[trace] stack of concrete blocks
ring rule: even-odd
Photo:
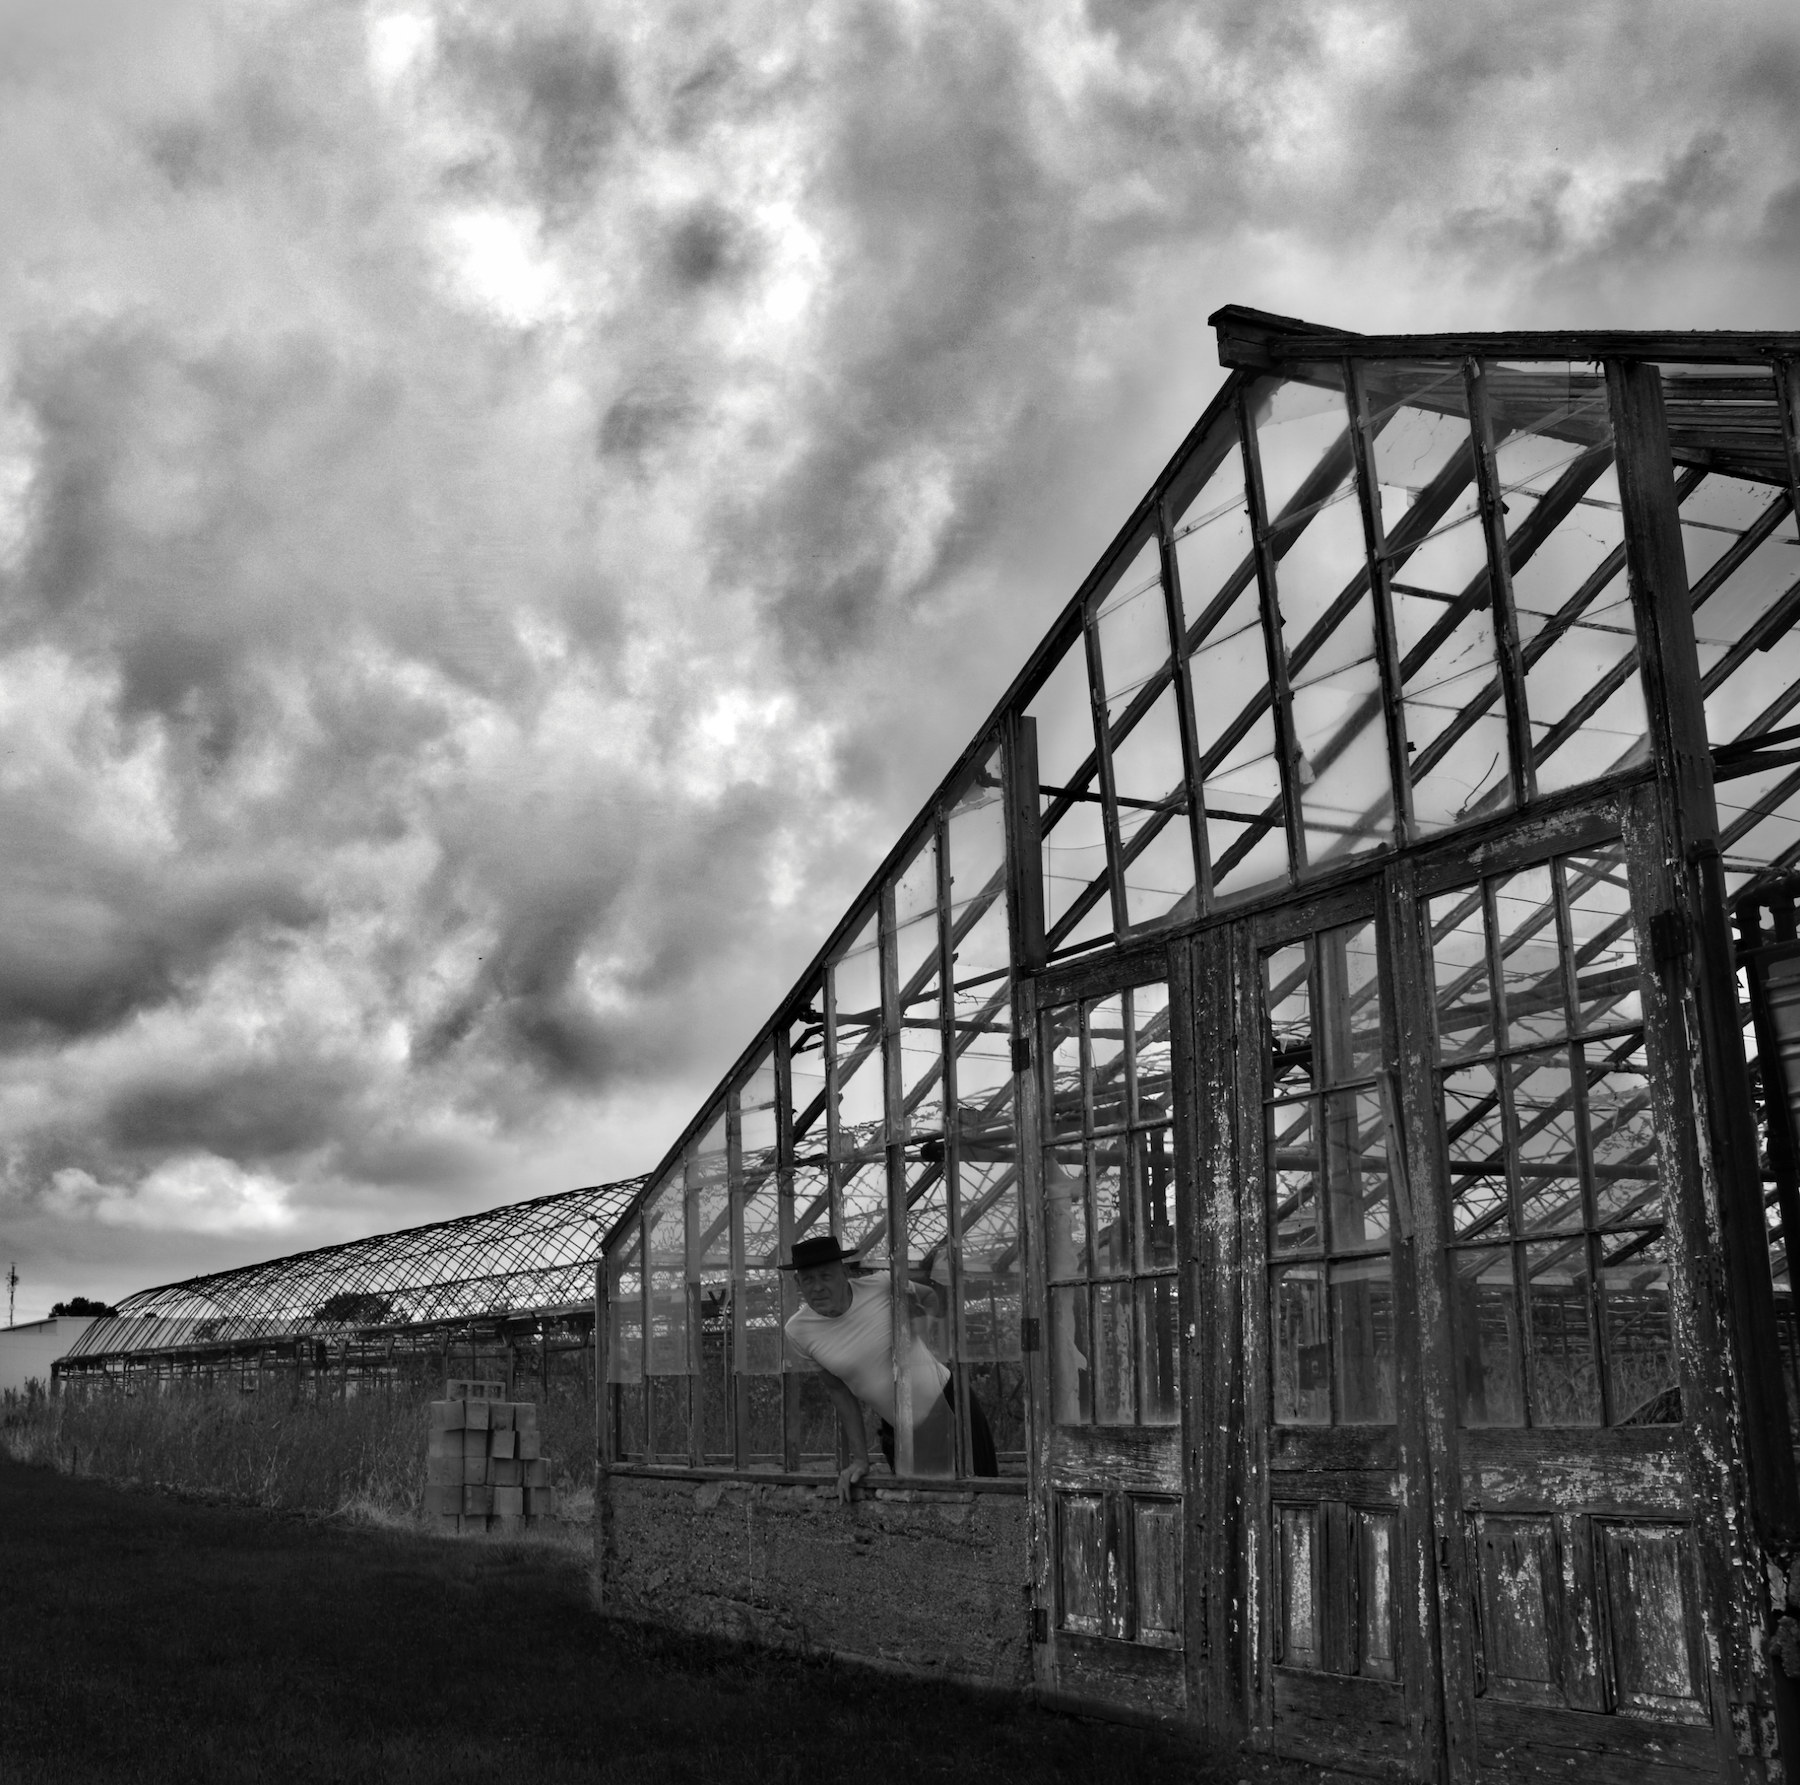
[[[499,1384],[452,1381],[448,1389],[470,1391],[431,1403],[425,1509],[444,1533],[523,1535],[531,1521],[554,1513],[554,1491],[550,1485],[548,1460],[541,1457],[535,1403],[500,1400],[486,1391],[501,1389]]]

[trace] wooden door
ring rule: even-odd
[[[1161,951],[1126,962],[1044,978],[1035,990],[1039,1143],[1032,1176],[1033,1243],[1044,1266],[1036,1429],[1035,1508],[1040,1686],[1060,1701],[1169,1721],[1189,1716],[1184,1589],[1187,1490],[1181,1433],[1186,1286],[1177,1199],[1170,982]]]
[[[1680,1110],[1678,1016],[1662,998],[1647,947],[1659,902],[1654,825],[1642,802],[1621,799],[1520,829],[1478,852],[1449,851],[1394,879],[1391,906],[1413,936],[1420,988],[1407,1022],[1414,1173],[1420,1196],[1422,1262],[1440,1313],[1433,1370],[1446,1684],[1457,1776],[1531,1780],[1583,1768],[1611,1780],[1715,1778],[1727,1764],[1711,1723],[1729,1731],[1706,1658],[1732,1620],[1720,1559],[1726,1549],[1714,1457],[1726,1452],[1707,1429],[1725,1403],[1720,1342],[1683,1318],[1679,1282],[1705,1280],[1711,1268]]]
[[[1429,1531],[1421,1463],[1410,1217],[1396,1156],[1395,1083],[1396,1034],[1389,962],[1393,944],[1375,880],[1354,891],[1244,921],[1230,935],[1236,995],[1233,1029],[1240,1195],[1248,1541],[1243,1582],[1251,1733],[1280,1752],[1331,1765],[1432,1778],[1438,1770],[1434,1630],[1416,1611]]]

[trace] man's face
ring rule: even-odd
[[[852,1302],[852,1285],[847,1266],[839,1260],[800,1270],[795,1274],[800,1297],[812,1311],[824,1317],[835,1318],[847,1312]]]

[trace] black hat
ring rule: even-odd
[[[853,1264],[859,1256],[855,1249],[845,1250],[834,1235],[827,1235],[800,1240],[794,1245],[790,1262],[780,1269],[798,1271],[838,1262]]]

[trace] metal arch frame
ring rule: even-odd
[[[549,1195],[437,1223],[389,1232],[136,1292],[120,1302],[116,1316],[94,1322],[62,1361],[62,1374],[82,1373],[123,1358],[148,1359],[160,1353],[294,1340],[339,1340],[438,1325],[542,1314],[590,1304],[602,1234],[642,1189],[641,1177]]]

